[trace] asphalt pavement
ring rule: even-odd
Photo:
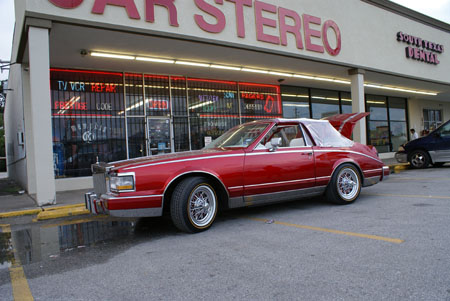
[[[0,239],[11,241],[3,249],[0,271],[0,296],[7,301],[30,297],[39,300],[292,300],[450,300],[450,186],[450,164],[440,168],[431,168],[423,170],[395,169],[389,178],[375,186],[363,188],[360,196],[354,204],[343,206],[328,204],[322,197],[268,206],[227,211],[219,216],[212,228],[199,234],[185,234],[178,231],[168,218],[118,220],[102,217],[83,216],[18,224],[1,225]]]

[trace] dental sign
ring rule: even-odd
[[[402,42],[408,45],[405,49],[406,56],[407,58],[415,60],[434,65],[438,65],[440,62],[437,55],[443,53],[445,47],[441,44],[435,43],[424,39],[401,32],[397,32],[397,41]]]
[[[255,0],[178,0],[178,2],[191,1],[198,11],[192,17],[199,28],[209,33],[220,34],[228,27],[235,27],[237,37],[246,38],[246,26],[255,26],[256,39],[261,42],[284,46],[288,46],[288,36],[295,37],[296,49],[322,53],[327,53],[332,56],[337,56],[341,50],[341,33],[338,25],[332,20],[323,20],[319,17],[306,14],[302,14],[292,9],[274,5],[267,2]],[[113,6],[123,8],[129,19],[139,20],[144,17],[146,22],[155,23],[155,6],[167,9],[170,27],[180,27],[178,15],[185,12],[177,11],[177,0],[86,0],[92,7],[90,13],[102,15],[107,7]],[[84,0],[47,0],[59,8],[69,9],[75,9],[81,5]],[[222,9],[225,4],[234,5],[235,17],[227,18]],[[255,22],[245,22],[244,16],[248,9],[254,13]],[[145,2],[145,11],[138,11],[135,1]],[[230,24],[229,19],[235,20],[235,24]]]

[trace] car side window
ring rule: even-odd
[[[439,129],[439,133],[441,136],[442,137],[450,137],[450,123],[447,123],[447,124],[443,126]]]
[[[271,130],[261,142],[266,148],[271,148],[271,138],[281,138],[282,143],[280,147],[299,147],[306,146],[302,131],[298,125],[290,125],[288,126],[279,126]]]

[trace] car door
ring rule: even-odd
[[[258,145],[255,149],[248,151],[245,156],[244,165],[244,200],[248,205],[280,201],[302,195],[308,192],[315,184],[315,174],[314,157],[312,147],[304,138],[303,132],[298,123],[293,125],[279,125],[274,127]],[[271,138],[281,138],[281,145],[276,150],[272,149],[270,142]]]
[[[438,129],[435,133],[435,161],[440,162],[450,162],[450,121],[449,121]]]

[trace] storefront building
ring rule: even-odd
[[[16,0],[16,24],[13,45],[9,83],[11,90],[7,95],[6,116],[7,155],[9,175],[20,183],[42,204],[54,203],[56,191],[87,188],[92,185],[90,165],[98,160],[107,162],[160,154],[200,149],[231,127],[249,121],[264,118],[322,118],[341,113],[370,112],[368,118],[360,123],[354,133],[354,140],[376,146],[381,156],[390,157],[400,145],[409,140],[409,128],[425,134],[450,118],[450,57],[446,51],[450,37],[450,25],[430,18],[384,0],[353,0],[345,7],[335,1],[241,0],[50,0],[30,1]]]

